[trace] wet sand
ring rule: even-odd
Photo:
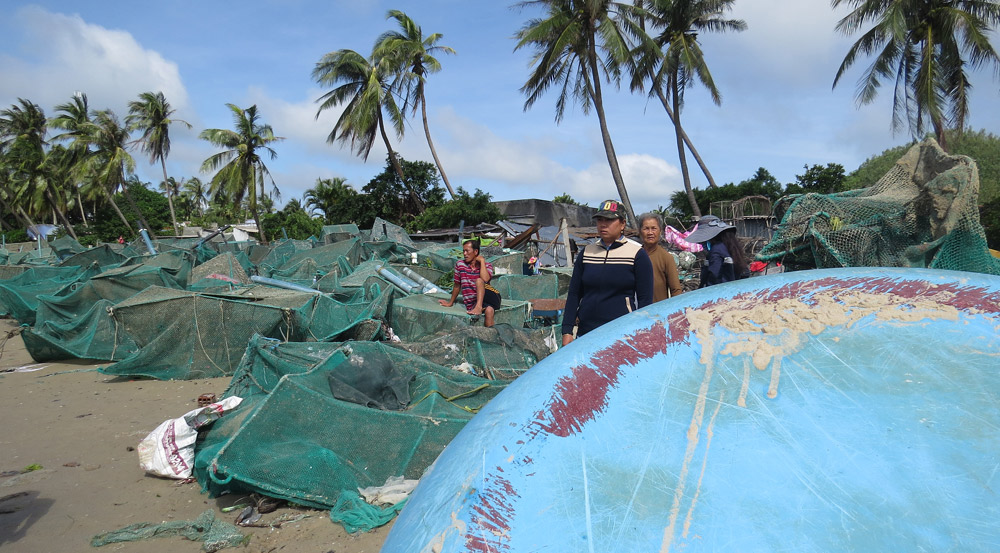
[[[228,496],[212,499],[200,491],[200,485],[149,476],[139,467],[135,446],[162,421],[178,417],[197,406],[197,397],[203,393],[221,394],[228,384],[228,378],[181,381],[130,380],[108,376],[95,371],[99,365],[83,362],[35,363],[26,352],[15,321],[0,318],[0,502],[0,548],[4,553],[62,551],[181,553],[201,551],[202,544],[174,536],[94,548],[89,545],[92,536],[141,522],[188,521],[211,508],[220,519],[234,523],[239,511],[221,512],[246,496]],[[286,507],[264,515],[258,523],[268,527],[239,529],[252,537],[247,545],[222,551],[340,553],[377,553],[391,524],[369,533],[351,536],[324,511]],[[301,520],[272,527],[270,523],[304,516]],[[22,472],[34,464],[43,468]]]

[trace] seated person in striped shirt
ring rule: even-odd
[[[493,274],[493,266],[480,253],[480,243],[478,239],[464,241],[463,246],[463,258],[457,262],[454,271],[454,285],[450,300],[438,300],[443,307],[451,307],[461,292],[468,314],[473,315],[484,314],[484,322],[486,327],[493,327],[495,311],[501,307],[501,298],[498,291],[489,284]]]

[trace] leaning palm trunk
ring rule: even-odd
[[[111,192],[106,189],[103,189],[106,195],[109,202],[128,230],[130,234],[134,234],[134,230],[115,201]]]
[[[77,200],[77,204],[80,212],[81,218],[85,227],[89,227],[85,213],[83,205],[83,201],[78,187],[76,187]]]
[[[680,128],[681,135],[688,149],[696,160],[707,180],[709,187],[716,188],[717,186],[712,175],[698,152],[683,128]],[[679,128],[674,116],[674,112],[671,108],[668,101],[661,88],[657,85],[656,90],[657,94],[665,110],[672,125]]]
[[[49,190],[45,190],[45,195],[46,199],[56,215],[66,227],[68,233],[74,240],[78,240],[78,238],[71,223],[69,222],[64,213],[58,206]]]
[[[390,161],[401,181],[407,188],[410,194],[412,200],[419,214],[425,210],[424,204],[405,178],[403,172],[402,168],[396,156],[394,151],[391,147],[388,137],[385,131],[381,112],[379,112],[378,120],[379,124],[379,129],[385,145],[387,149]]]
[[[173,190],[168,180],[167,173],[165,167],[165,162],[163,157],[160,158],[161,166],[163,172],[164,184],[166,188],[168,203],[175,237],[180,235],[179,227],[176,220],[175,212],[173,202],[172,203]]]
[[[257,179],[257,170],[255,166],[253,170],[253,175],[254,179],[251,188],[251,209],[263,244],[267,245],[269,241],[263,226],[259,212],[259,207],[257,201],[258,196],[255,190]],[[265,194],[263,175],[261,175],[260,182],[261,189],[260,192],[260,198]]]
[[[637,228],[635,216],[620,170],[614,148],[608,128],[603,105],[596,55],[593,33],[590,33],[589,38],[590,44],[588,60],[593,78],[591,90],[600,125],[602,137],[612,176],[622,201],[625,205],[628,222],[633,228]]]
[[[20,206],[14,207],[9,203],[1,198],[0,197],[0,201],[6,210],[10,212],[18,222],[22,224],[26,227],[30,226],[33,224],[30,220],[30,218],[22,217],[23,211]]]
[[[440,175],[452,199],[455,199],[455,193],[451,186],[439,159],[430,134],[426,109],[426,100],[421,101],[421,109],[424,129],[427,142]]]
[[[34,221],[31,218],[24,210],[22,207],[18,206],[16,211],[19,212],[22,219],[26,224],[26,227],[30,227],[35,225]]]
[[[676,140],[683,181],[694,216],[700,218],[701,214],[700,209],[696,201],[692,188],[684,150],[684,144],[681,135],[681,128],[679,113],[679,90],[676,75],[671,78],[671,84],[673,95],[674,124]]]

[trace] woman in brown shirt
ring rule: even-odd
[[[652,263],[654,280],[653,287],[653,301],[657,302],[681,294],[683,290],[679,280],[678,271],[673,256],[661,246],[660,242],[663,238],[663,221],[659,214],[650,212],[642,214],[639,218],[640,235],[643,246]]]

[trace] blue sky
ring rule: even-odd
[[[238,3],[182,0],[162,3],[44,1],[0,6],[0,106],[8,107],[22,97],[38,103],[49,115],[77,91],[86,92],[93,109],[110,108],[124,118],[127,104],[142,92],[161,90],[192,130],[174,126],[167,173],[176,178],[211,177],[197,172],[202,161],[217,151],[196,135],[205,128],[231,128],[231,115],[224,104],[257,105],[263,119],[285,140],[275,146],[279,157],[267,163],[285,200],[298,198],[321,177],[344,177],[358,190],[384,168],[385,150],[378,141],[366,163],[345,147],[324,142],[339,113],[327,111],[316,120],[317,98],[325,91],[311,79],[311,70],[324,53],[348,47],[367,55],[377,36],[397,24],[384,18],[388,9],[401,9],[422,26],[424,34],[439,32],[458,55],[441,55],[443,70],[429,78],[426,91],[432,136],[453,186],[485,190],[497,200],[524,198],[550,199],[564,192],[589,205],[617,196],[603,149],[596,117],[573,107],[558,127],[554,121],[555,94],[548,94],[525,113],[520,89],[529,74],[530,51],[514,51],[513,35],[534,12],[517,10],[505,1],[419,0],[376,1],[248,0]],[[730,17],[747,21],[747,32],[699,37],[724,102],[716,107],[701,86],[688,90],[681,121],[719,183],[740,182],[763,166],[784,183],[792,182],[807,164],[841,163],[849,172],[870,156],[909,140],[905,131],[894,136],[890,129],[890,89],[885,87],[875,103],[859,109],[853,99],[856,81],[868,61],[861,61],[834,91],[831,87],[834,74],[854,38],[838,35],[833,28],[845,11],[833,12],[827,0],[738,0]],[[609,125],[632,202],[637,212],[667,204],[672,193],[683,188],[672,131],[660,105],[641,95],[605,88]],[[969,127],[1000,133],[1000,87],[989,69],[976,73]],[[432,161],[418,117],[409,121],[404,138],[392,144],[406,159]],[[159,182],[161,172],[136,151],[137,171],[144,180]],[[691,161],[694,186],[707,185]]]

